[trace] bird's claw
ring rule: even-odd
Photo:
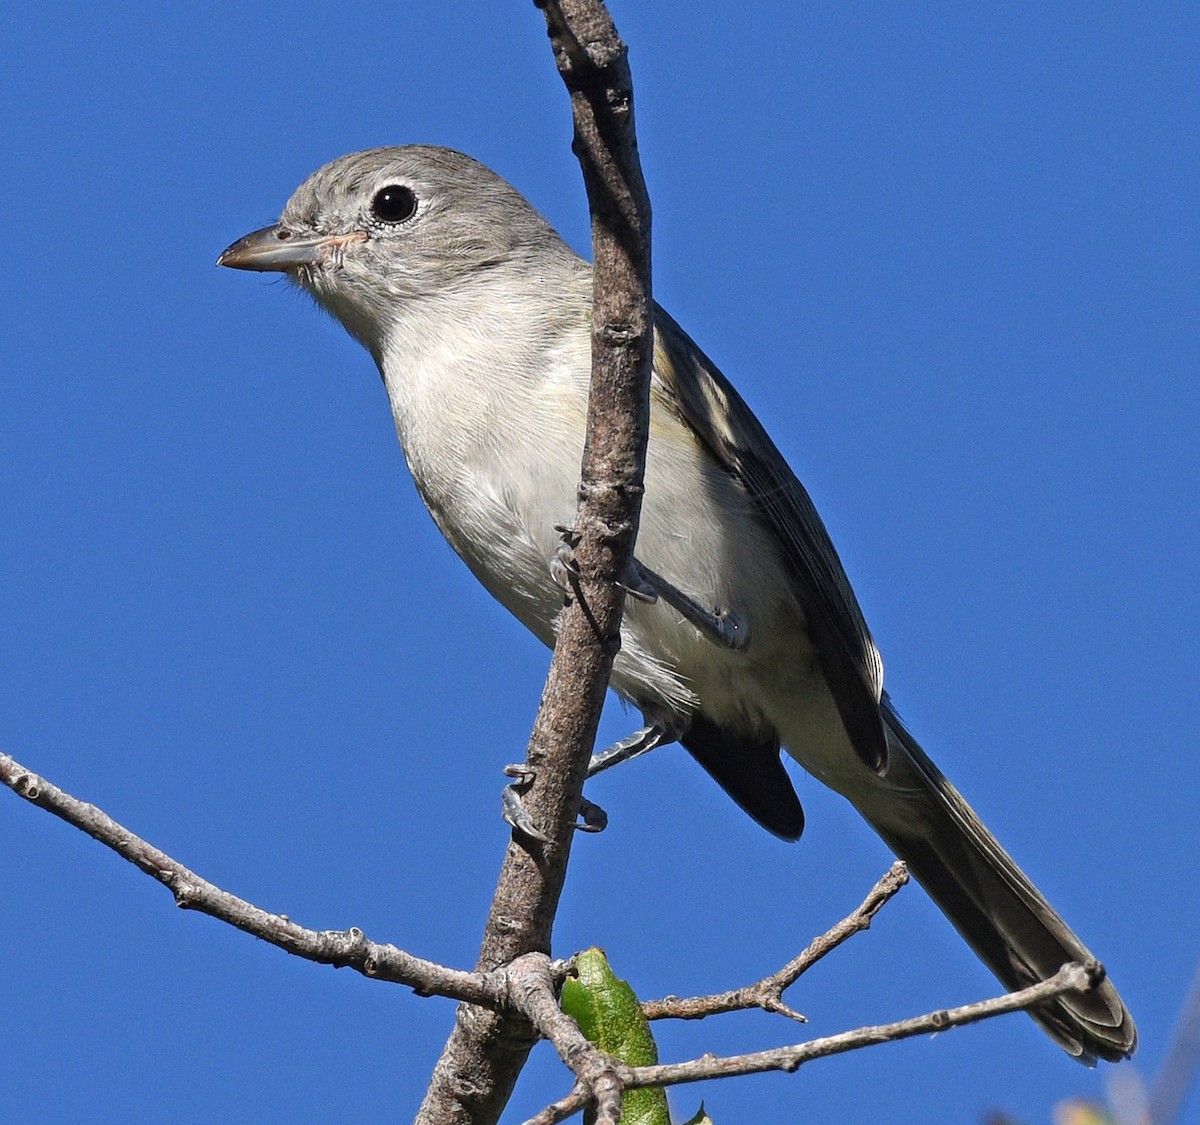
[[[551,839],[537,828],[523,802],[523,794],[533,782],[536,776],[536,771],[522,764],[505,766],[504,774],[515,779],[502,790],[502,817],[520,835],[544,844],[550,843]],[[590,833],[599,833],[607,827],[609,817],[601,807],[581,796],[578,813],[579,820],[572,826],[577,830]]]
[[[518,834],[543,844],[550,843],[550,839],[536,827],[522,800],[523,794],[533,782],[537,772],[521,764],[505,766],[504,774],[515,779],[512,783],[504,787],[502,794],[502,817]]]
[[[579,568],[574,558],[574,550],[580,540],[572,525],[556,524],[554,529],[560,533],[560,539],[550,560],[549,568],[552,579],[568,595],[572,593],[580,575]]]
[[[576,830],[591,833],[597,833],[602,831],[607,827],[608,817],[604,809],[592,802],[581,796],[578,814],[579,819],[573,826]]]
[[[626,580],[617,582],[618,587],[625,591],[628,596],[646,604],[655,604],[659,599],[658,590],[644,578],[640,565],[634,559],[629,569],[629,574]]]

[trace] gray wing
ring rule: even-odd
[[[880,709],[883,675],[880,657],[834,547],[810,497],[760,423],[730,383],[670,316],[656,306],[656,335],[654,365],[667,405],[676,408],[722,466],[740,482],[783,546],[794,585],[820,665],[853,746],[868,767],[882,774],[887,762],[886,737]]]

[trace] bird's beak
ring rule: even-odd
[[[276,271],[287,272],[298,268],[320,266],[342,250],[347,244],[364,240],[366,236],[365,232],[354,232],[346,235],[298,236],[279,223],[250,233],[230,245],[217,259],[218,266],[264,272]]]

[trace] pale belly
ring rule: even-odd
[[[812,656],[798,606],[786,583],[777,540],[752,509],[738,482],[714,464],[681,421],[654,419],[647,461],[646,487],[636,557],[707,609],[731,609],[748,623],[751,641],[745,653],[718,646],[662,599],[653,605],[627,599],[620,652],[614,665],[613,687],[636,705],[664,707],[685,716],[700,705],[712,721],[754,729],[769,725],[770,698],[794,693],[812,674]],[[409,430],[402,441],[420,493],[443,534],[485,587],[543,642],[552,644],[564,593],[550,575],[550,561],[560,540],[554,526],[574,521],[582,441],[582,403],[575,410],[579,429],[565,432],[553,423],[564,403],[525,403],[520,434],[482,431],[472,445],[457,431],[458,448],[451,464],[441,454],[448,436]]]
[[[745,652],[719,646],[663,600],[651,605],[628,598],[622,628],[622,647],[614,663],[612,687],[638,707],[661,709],[685,718],[698,708],[716,725],[738,731],[776,734],[807,769],[843,792],[858,785],[859,765],[816,663],[777,537],[753,510],[738,481],[716,465],[682,421],[661,410],[653,416],[637,557],[705,608],[732,610],[748,623],[750,642]],[[449,410],[408,409],[416,389],[410,382],[392,402],[402,446],[417,486],[438,527],[482,584],[541,641],[552,646],[564,593],[551,576],[550,563],[560,539],[555,525],[574,522],[586,404],[577,387],[545,385],[520,403],[485,399],[477,382],[472,400]]]

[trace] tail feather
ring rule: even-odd
[[[897,807],[895,800],[879,804],[879,816],[872,815],[872,801],[862,811],[996,977],[1011,991],[1051,977],[1065,962],[1090,960],[1092,955],[1024,874],[907,731],[888,706],[886,712],[889,759],[885,781],[894,794],[896,785],[905,788],[904,816],[887,815]],[[1133,1053],[1137,1040],[1135,1024],[1113,985],[1107,979],[1088,994],[1066,994],[1029,1013],[1068,1053],[1091,1065],[1099,1058],[1115,1062]]]

